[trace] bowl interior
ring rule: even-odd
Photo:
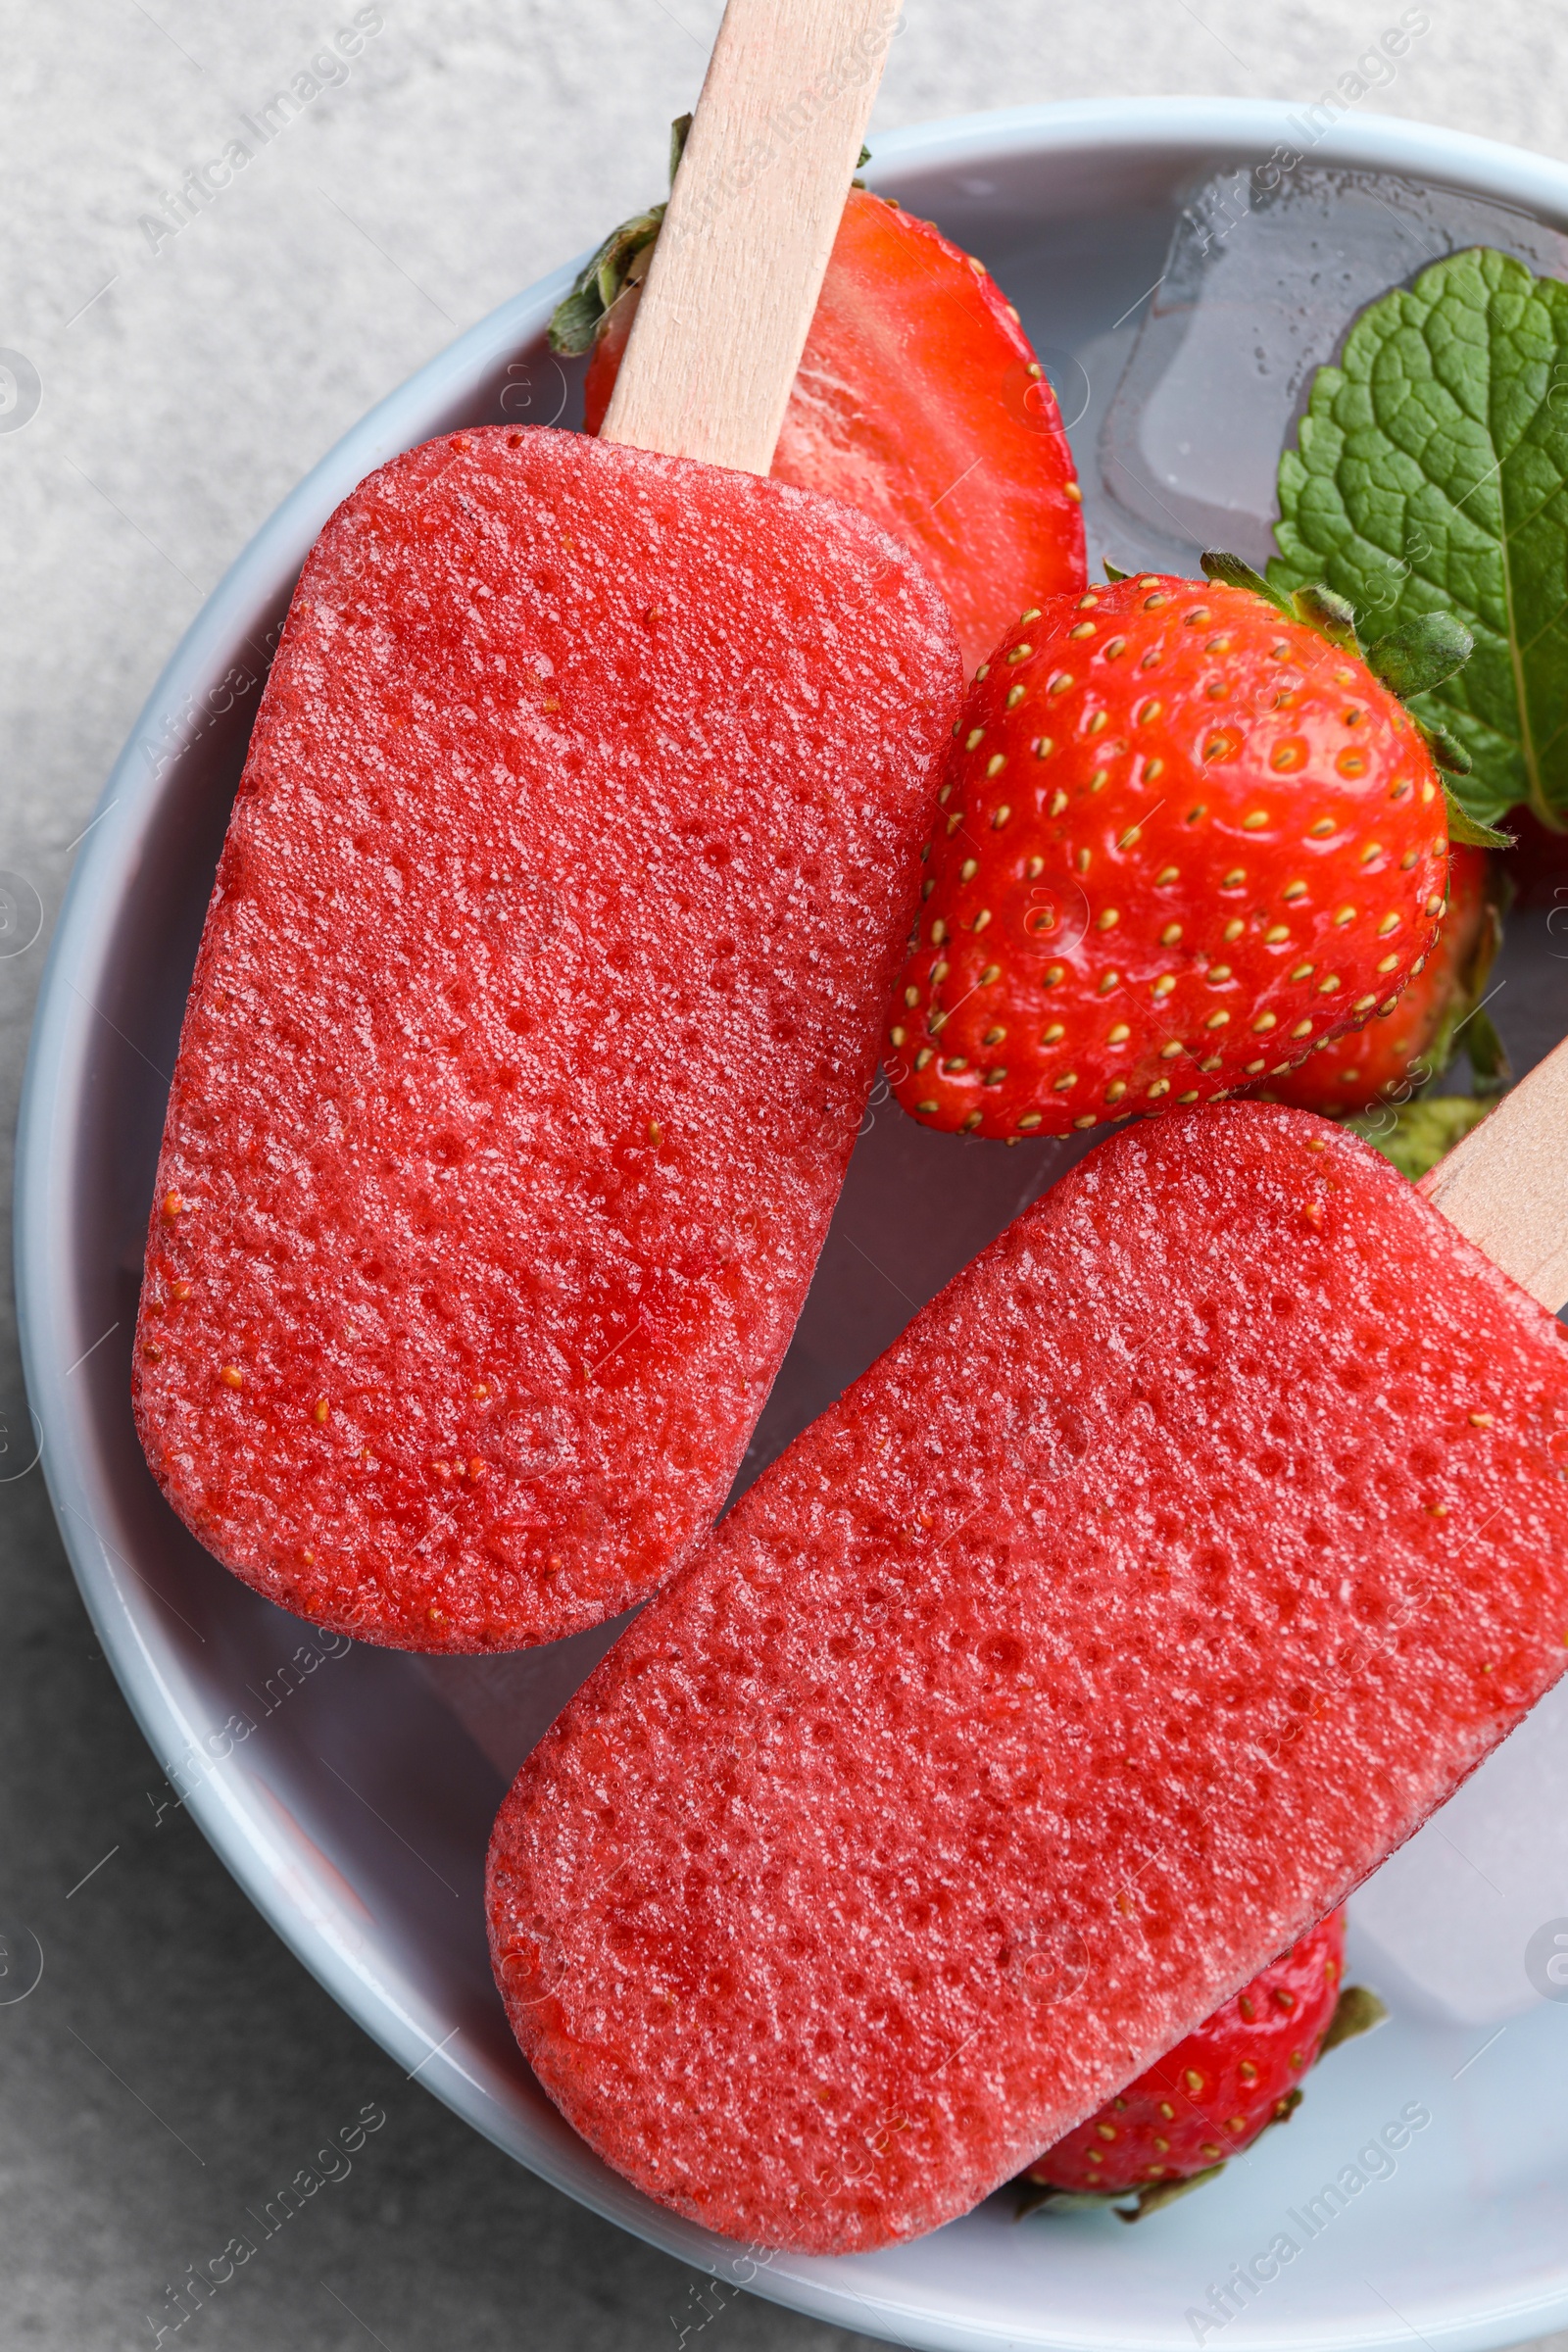
[[[922,2345],[1187,2345],[1221,2332],[1227,2344],[1503,2343],[1568,2319],[1568,2118],[1542,2086],[1563,2081],[1568,2009],[1542,2002],[1477,2057],[1478,2034],[1409,2014],[1323,2070],[1300,2116],[1193,2203],[1132,2232],[1100,2216],[1045,2217],[1020,2228],[1002,2199],[913,2246],[841,2262],[745,2255],[651,2205],[598,2164],[538,2091],[510,2035],[487,1967],[480,1894],[483,1854],[503,1778],[439,1693],[478,1661],[449,1661],[439,1682],[407,1658],[327,1637],[272,1608],[220,1569],[172,1517],[146,1472],[128,1411],[129,1347],[158,1142],[190,969],[266,665],[302,556],[338,498],[386,455],[459,423],[578,421],[581,369],[551,358],[542,334],[563,271],[487,319],[368,417],[293,495],[238,562],[175,654],[107,788],[58,928],[38,1016],[20,1144],[18,1251],[28,1379],[59,1521],[105,1648],[176,1791],[276,1929],[367,2029],[480,2131],[576,2196],[698,2265],[846,2326]],[[1265,158],[1288,136],[1282,108],[1192,105],[1048,109],[899,134],[880,143],[874,183],[938,220],[1002,278],[1061,390],[1087,490],[1092,551],[1112,525],[1098,489],[1097,437],[1187,190],[1217,164]],[[927,1134],[873,1099],[806,1313],[742,1472],[749,1479],[899,1332],[912,1311],[1079,1154],[1059,1143],[1004,1148]],[[1557,224],[1568,215],[1568,177],[1558,168],[1405,125],[1362,121],[1322,143],[1323,160],[1382,166],[1496,194]],[[1562,1028],[1562,976],[1543,927],[1510,943],[1499,1024],[1525,1066]],[[614,1636],[612,1627],[532,1654],[509,1684],[518,1746],[527,1747]],[[1394,2166],[1359,2156],[1385,2123],[1424,2115]]]

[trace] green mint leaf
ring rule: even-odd
[[[1545,824],[1568,827],[1568,283],[1538,278],[1512,258],[1480,247],[1443,260],[1365,310],[1349,331],[1341,364],[1318,370],[1295,447],[1282,457],[1272,583],[1281,594],[1323,578],[1354,605],[1364,636],[1380,636],[1438,610],[1451,611],[1473,633],[1476,651],[1464,669],[1420,694],[1417,715],[1451,728],[1474,762],[1463,805],[1484,823],[1526,802]]]
[[[1116,584],[1126,580],[1133,575],[1119,567],[1108,557],[1102,560],[1107,583]]]
[[[1461,669],[1475,648],[1472,633],[1449,612],[1427,612],[1381,637],[1365,654],[1366,664],[1388,689],[1402,700],[1434,690]]]

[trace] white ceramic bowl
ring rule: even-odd
[[[475,327],[370,414],[295,491],[240,558],[177,648],[107,786],[63,907],[39,1005],[19,1141],[17,1248],[28,1383],[61,1529],[104,1648],[148,1738],[208,1837],[266,1917],[349,2012],[432,2091],[516,2158],[597,2210],[701,2268],[840,2325],[922,2346],[1157,2347],[1494,2346],[1568,2324],[1568,2008],[1542,2003],[1477,2056],[1483,2034],[1403,2017],[1323,2068],[1298,2118],[1200,2196],[1131,2230],[1100,2215],[1014,2222],[1004,2200],[905,2248],[852,2259],[753,2259],[660,2210],[603,2168],[545,2101],[513,2044],[488,1974],[480,1903],[482,1857],[501,1780],[408,1659],[325,1641],[227,1577],[172,1519],[144,1469],[128,1409],[128,1350],[158,1137],[188,975],[268,652],[302,559],[328,513],[365,473],[394,453],[462,422],[574,419],[577,378],[547,356],[542,329],[570,273],[563,269]],[[1216,164],[1259,162],[1294,137],[1282,106],[1138,101],[1025,110],[912,129],[879,140],[873,179],[998,267],[1043,350],[1105,354],[1104,334],[1156,276],[1179,193]],[[772,1452],[893,1336],[909,1312],[1065,1164],[1060,1146],[1007,1152],[930,1136],[888,1114],[866,1132],[806,1318],[753,1457]],[[1345,117],[1313,150],[1316,163],[1381,168],[1500,198],[1559,226],[1568,221],[1568,169],[1551,161],[1390,119]],[[531,1706],[539,1729],[604,1645],[600,1635],[538,1653]],[[1411,2107],[1430,2115],[1389,2174],[1352,2188],[1357,2152]],[[1257,2265],[1227,2317],[1209,2295],[1286,2233],[1300,2250]]]

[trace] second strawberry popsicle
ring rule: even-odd
[[[1568,1662],[1568,1357],[1563,1329],[1359,1140],[1298,1110],[1234,1103],[1156,1119],[1108,1141],[974,1262],[755,1487],[577,1693],[524,1766],[499,1817],[491,1850],[491,1934],[499,1985],[535,2075],[592,2145],[647,2192],[724,2235],[819,2253],[868,2250],[959,2215],[1115,2094],[1346,1896],[1520,1719]]]

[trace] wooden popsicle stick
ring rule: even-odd
[[[1421,1181],[1418,1190],[1503,1271],[1554,1314],[1568,1301],[1568,1043],[1566,1039]]]
[[[898,0],[728,0],[602,432],[601,438],[765,475],[769,467],[898,15]]]

